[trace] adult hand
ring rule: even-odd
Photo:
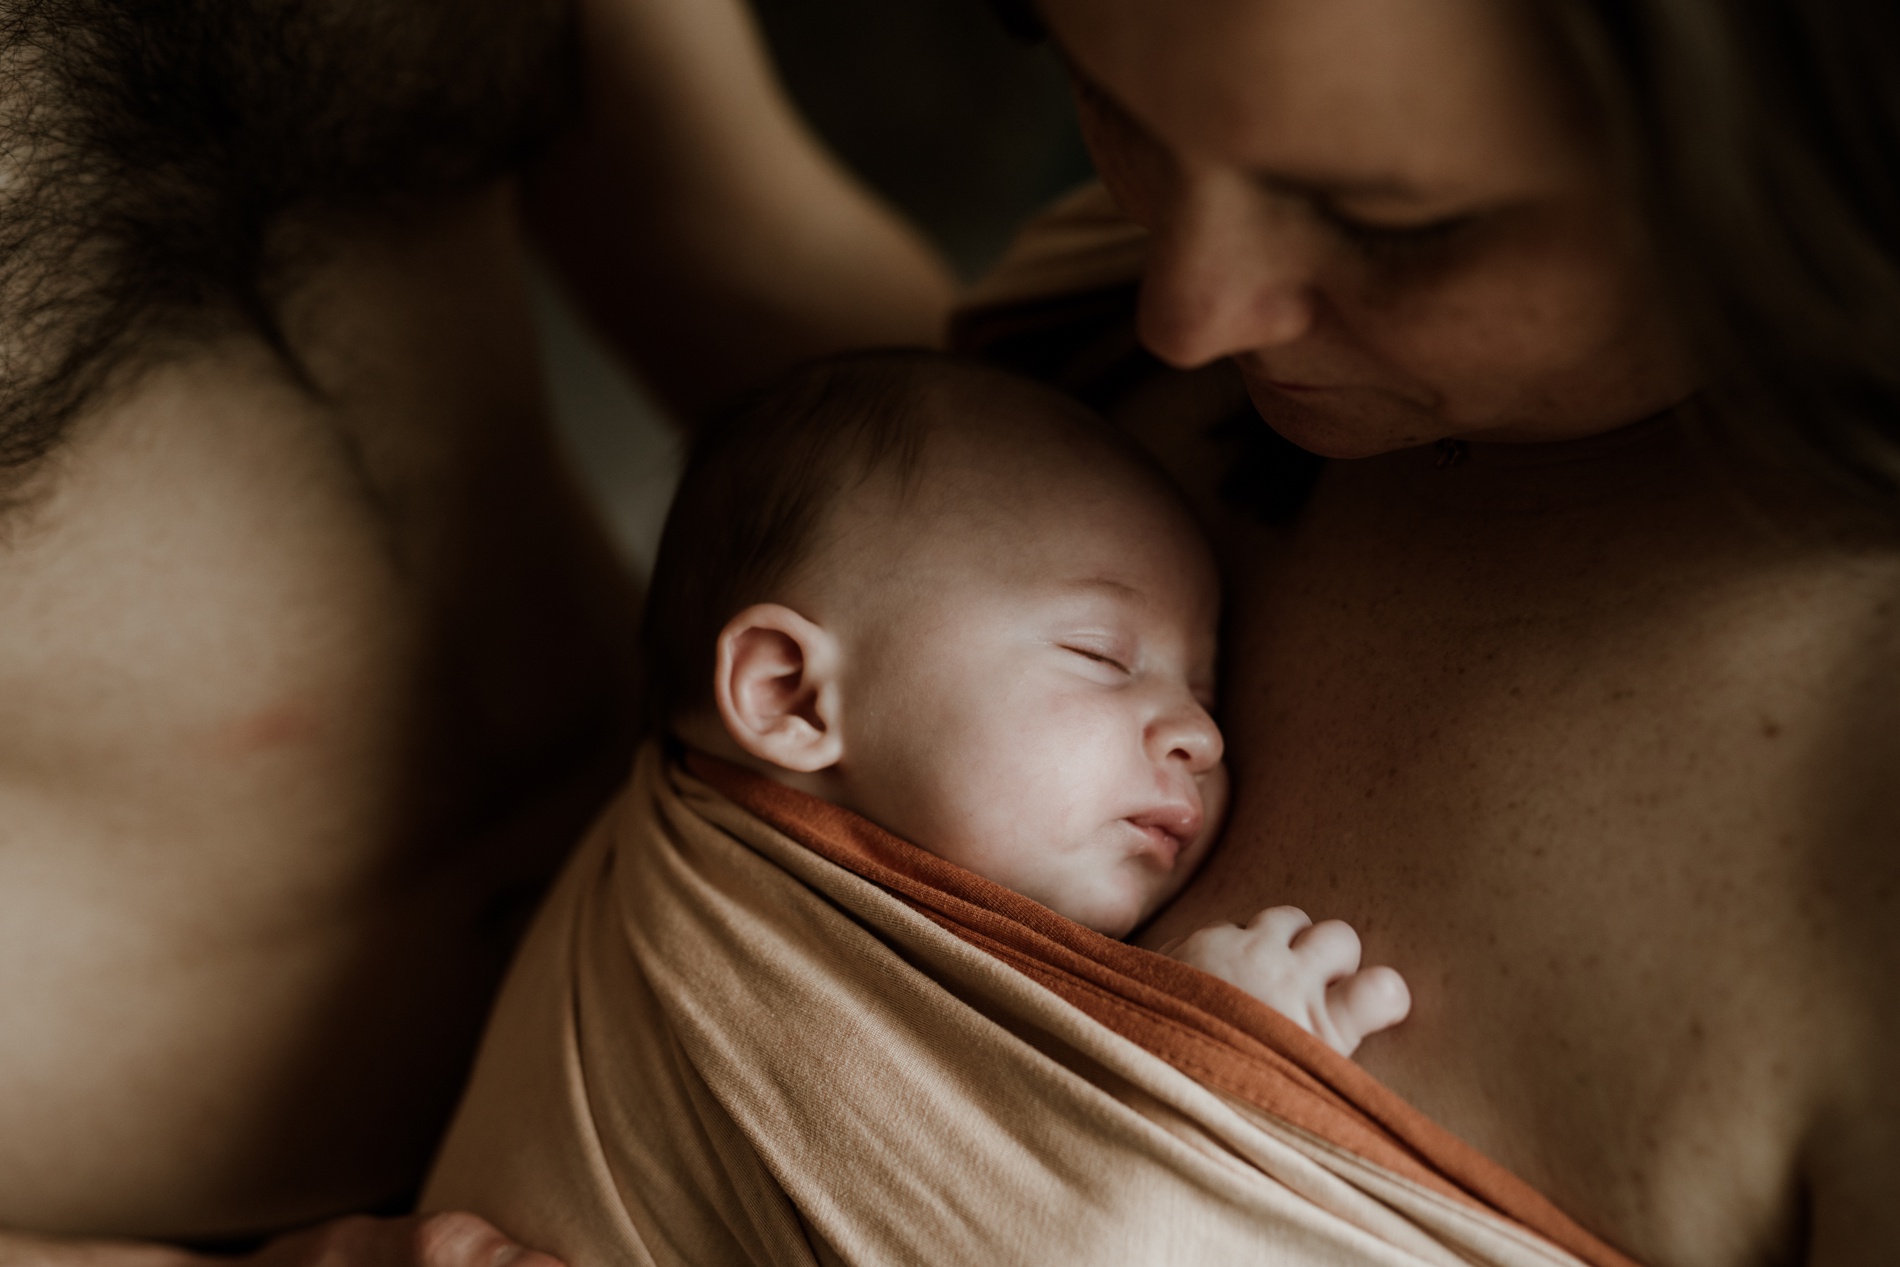
[[[126,1242],[69,1240],[0,1233],[0,1267],[563,1267],[557,1259],[522,1247],[486,1221],[466,1212],[387,1219],[353,1215],[280,1237],[251,1256],[236,1259],[208,1256],[164,1246]]]

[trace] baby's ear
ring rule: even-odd
[[[720,717],[731,738],[750,755],[789,771],[812,774],[838,764],[844,747],[837,723],[839,649],[834,636],[784,605],[765,603],[746,608],[724,626],[716,643],[715,698]]]

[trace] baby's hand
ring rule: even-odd
[[[1278,906],[1261,912],[1245,928],[1224,924],[1202,929],[1178,942],[1168,954],[1239,987],[1291,1019],[1348,1057],[1366,1036],[1399,1024],[1412,1006],[1408,989],[1400,974],[1388,967],[1360,969],[1361,947],[1357,934],[1345,923],[1334,920],[1315,925],[1301,910]]]

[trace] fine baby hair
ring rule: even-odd
[[[1033,382],[973,360],[920,349],[888,349],[838,355],[798,366],[701,426],[664,527],[650,586],[641,637],[652,728],[662,731],[682,711],[709,702],[717,635],[729,617],[783,585],[811,555],[830,505],[873,475],[889,475],[907,492],[919,473],[929,433],[937,426],[955,425],[957,406],[973,412],[1008,402],[1012,419],[1047,418],[1052,426],[1086,428],[1146,466],[1146,456],[1074,401]]]

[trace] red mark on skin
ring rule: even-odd
[[[319,729],[319,720],[314,710],[300,703],[293,702],[276,704],[238,719],[222,729],[214,743],[221,756],[246,757],[305,742],[315,737]]]

